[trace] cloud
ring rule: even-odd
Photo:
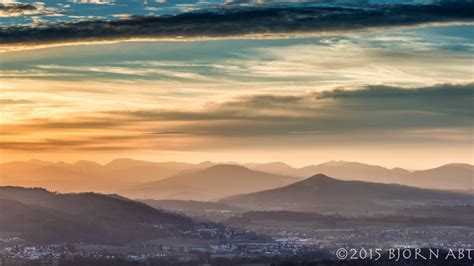
[[[8,99],[2,98],[4,99],[0,99],[0,105],[11,105],[28,104],[33,104],[34,102],[29,100],[21,99]]]
[[[2,125],[2,136],[26,135],[35,132],[46,132],[53,133],[63,130],[68,134],[72,133],[101,131],[102,130],[107,129],[107,131],[111,131],[122,126],[126,125],[126,121],[115,121],[105,118],[100,119],[84,118],[82,117],[78,118],[74,117],[73,119],[66,121],[61,121],[53,119],[34,119],[30,120],[26,123],[16,124],[6,124]]]
[[[15,26],[0,29],[0,44],[26,44],[53,43],[75,41],[90,41],[108,39],[120,39],[150,37],[157,38],[233,37],[245,35],[266,34],[308,33],[319,32],[345,31],[376,27],[401,26],[435,22],[464,21],[472,21],[474,17],[474,2],[444,2],[437,5],[381,5],[358,8],[293,6],[269,8],[242,8],[203,12],[192,12],[171,16],[147,16],[143,17],[135,16],[130,17],[125,20],[113,21],[88,21],[69,23],[48,24],[41,27]]]
[[[37,9],[38,8],[34,5],[30,4],[25,4],[15,3],[6,5],[0,3],[0,11],[4,13],[19,13],[36,11]]]
[[[393,110],[402,110],[424,112],[435,113],[447,115],[454,115],[467,118],[472,117],[472,101],[474,97],[474,84],[458,85],[447,84],[423,88],[409,89],[402,89],[394,87],[384,86],[369,86],[362,90],[342,90],[338,89],[330,91],[319,92],[315,97],[320,100],[327,99],[332,99],[347,103],[352,105],[363,106],[368,109],[382,110],[386,111]]]
[[[38,14],[59,15],[54,8],[45,8],[44,3],[40,2],[35,2],[31,4],[13,2],[7,3],[0,3],[0,17],[14,17],[28,15],[40,15]]]
[[[401,34],[395,30],[373,34],[367,33],[355,36],[321,38],[316,42],[306,44],[300,43],[293,45],[254,48],[255,57],[242,59],[236,58],[228,60],[221,65],[236,67],[232,70],[234,75],[263,80],[268,79],[274,81],[287,81],[298,82],[303,84],[336,85],[361,85],[382,83],[388,85],[411,87],[430,85],[437,83],[458,83],[472,80],[472,63],[466,52],[440,49],[436,44],[440,42],[440,38],[431,36],[427,37],[415,32],[405,31]],[[451,40],[442,40],[441,43],[456,43],[470,42],[468,40],[460,38]],[[387,36],[392,38],[383,38]],[[392,36],[396,35],[397,39]]]
[[[104,81],[109,82],[122,81],[139,83],[143,81],[152,82],[170,80],[174,81],[199,83],[221,84],[230,90],[245,89],[241,88],[234,89],[236,85],[245,83],[247,88],[257,83],[261,85],[259,90],[270,90],[300,86],[304,89],[311,87],[335,87],[350,84],[354,86],[369,84],[381,84],[408,87],[424,86],[439,83],[459,83],[472,80],[472,61],[469,56],[474,50],[474,45],[467,50],[443,49],[448,45],[471,47],[472,39],[468,34],[473,23],[458,25],[442,25],[378,31],[366,31],[355,34],[283,39],[261,40],[228,40],[193,42],[159,42],[161,41],[67,46],[31,50],[31,54],[11,52],[2,53],[3,66],[0,73],[4,77],[10,79],[26,78],[47,80]],[[19,55],[25,58],[18,60]]]
[[[126,78],[130,78],[130,76],[147,77],[169,77],[181,79],[203,80],[207,79],[206,77],[201,75],[197,73],[189,72],[181,72],[168,70],[164,69],[145,67],[112,66],[69,66],[47,65],[37,65],[36,67],[40,69],[51,71],[57,71],[63,74],[66,70],[72,72],[71,75],[76,75],[81,76],[81,74],[90,76],[94,74],[98,76],[101,76],[109,74],[118,75],[129,76]]]
[[[113,4],[114,1],[112,0],[72,0],[73,3],[86,4],[106,5],[110,5]]]
[[[256,95],[240,96],[224,102],[211,102],[196,110],[162,109],[114,110],[102,113],[93,119],[79,116],[57,121],[53,119],[43,120],[33,120],[28,123],[19,125],[3,125],[4,137],[13,132],[14,139],[5,139],[0,145],[4,149],[88,149],[100,148],[140,150],[193,150],[244,146],[248,145],[275,146],[287,145],[291,146],[332,145],[355,141],[361,145],[379,143],[386,145],[397,143],[411,144],[416,143],[449,144],[472,143],[472,103],[474,92],[474,83],[453,85],[444,84],[428,87],[409,89],[381,86],[368,86],[356,90],[340,89],[329,91],[290,95]],[[32,130],[39,136],[34,140],[28,135]]]
[[[467,128],[471,127],[472,111],[472,99],[474,91],[474,84],[462,85],[451,85],[447,84],[424,88],[406,89],[392,87],[372,86],[357,90],[336,90],[328,92],[318,92],[292,96],[270,95],[263,95],[240,97],[233,100],[221,103],[210,103],[202,110],[192,112],[168,110],[146,110],[113,112],[117,119],[130,119],[134,121],[153,121],[157,123],[164,122],[179,122],[179,126],[171,126],[168,130],[190,132],[201,132],[198,134],[219,137],[251,137],[274,136],[301,133],[318,133],[318,135],[347,135],[358,132],[366,132],[368,138],[373,138],[373,133],[379,131],[393,132],[420,129],[459,128]]]
[[[198,132],[192,132],[176,131],[166,131],[162,132],[153,132],[149,134],[158,135],[189,135],[198,134]]]

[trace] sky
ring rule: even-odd
[[[234,3],[219,1],[195,1],[185,8],[175,1],[157,2],[129,1],[133,8],[127,9],[123,1],[84,1],[35,3],[36,9],[18,8],[18,3],[3,2],[3,15],[0,19],[0,92],[1,122],[0,161],[34,159],[72,161],[85,159],[103,162],[122,157],[160,161],[220,161],[259,162],[282,161],[297,167],[332,160],[356,161],[393,167],[398,166],[413,169],[427,168],[453,162],[474,163],[473,136],[473,79],[474,21],[466,17],[439,21],[413,3],[415,12],[422,12],[426,19],[408,24],[393,18],[382,23],[365,19],[362,28],[353,29],[341,22],[339,28],[322,28],[320,15],[311,18],[318,22],[318,27],[287,24],[283,30],[271,25],[244,32],[196,27],[192,32],[182,30],[181,25],[190,25],[187,20],[173,19],[173,15],[194,15],[204,10],[225,15],[219,18],[264,7],[264,17],[274,8],[293,14],[300,8],[319,8],[322,3],[279,2],[277,7],[259,1]],[[117,28],[115,36],[104,34],[94,17],[83,18],[91,21],[86,30],[82,24],[70,24],[87,7],[112,22],[122,10],[132,11],[141,16],[151,5],[152,16],[170,14],[171,19],[159,22],[177,25],[172,32],[147,32],[150,36],[127,36],[127,40],[114,38],[124,34],[123,25],[106,24]],[[355,12],[364,12],[371,8],[377,11],[383,3],[361,4],[351,2],[331,3],[331,8],[347,8],[351,11],[336,11],[353,19]],[[21,33],[38,27],[38,20],[43,20],[41,37]],[[65,32],[72,28],[74,32],[83,31],[81,38],[71,39]],[[199,25],[203,19],[197,14],[191,25]],[[136,21],[145,30],[148,26],[140,16]],[[51,16],[53,9],[64,14]],[[333,9],[326,16],[331,23]],[[397,2],[390,2],[392,8],[400,6]],[[230,20],[238,27],[241,22],[234,19]],[[16,11],[4,8],[16,5]],[[58,34],[57,26],[66,29]]]

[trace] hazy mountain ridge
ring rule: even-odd
[[[466,190],[474,187],[474,166],[469,164],[456,163],[444,165],[436,168],[424,170],[411,171],[398,167],[391,169],[379,166],[360,163],[356,162],[336,161],[330,161],[317,165],[312,165],[300,168],[295,168],[281,163],[253,164],[247,164],[249,168],[271,173],[279,172],[281,174],[303,178],[319,173],[343,180],[356,180],[372,182],[389,183],[395,183],[426,188],[452,190]]]
[[[318,174],[304,180],[279,188],[254,193],[239,195],[222,200],[222,202],[244,208],[253,209],[286,210],[309,211],[350,212],[380,211],[405,207],[412,205],[435,204],[452,204],[450,203],[470,204],[474,204],[474,197],[468,194],[464,194],[445,191],[424,189],[394,184],[387,184],[357,181],[344,181],[335,179],[322,174]]]
[[[295,177],[280,176],[251,170],[242,166],[226,164],[228,165],[215,165],[200,171],[171,177],[160,181],[145,183],[128,190],[121,192],[125,195],[137,198],[170,199],[195,200],[206,201],[215,200],[237,194],[253,192],[283,186],[297,181]]]
[[[99,164],[95,162],[82,160],[72,164],[63,162],[49,162],[36,160],[11,162],[0,164],[0,185],[6,185],[32,187],[44,187],[48,189],[65,192],[95,191],[100,192],[112,193],[124,188],[145,182],[160,180],[199,166],[194,164],[175,162],[152,162],[129,159],[116,159],[104,165]]]
[[[7,162],[0,165],[0,185],[7,185],[31,187],[44,187],[51,190],[65,192],[91,191],[105,193],[128,192],[133,188],[150,185],[146,183],[177,177],[192,175],[208,168],[220,164],[207,161],[197,164],[177,162],[153,162],[123,158],[114,160],[104,165],[95,162],[82,160],[74,163],[52,162],[37,160]],[[320,173],[342,180],[357,180],[384,183],[395,183],[425,188],[468,191],[474,187],[474,165],[457,163],[447,164],[433,169],[410,171],[399,167],[391,169],[379,166],[354,162],[338,161],[331,161],[325,163],[296,168],[281,162],[265,163],[250,163],[242,164],[231,162],[225,165],[244,166],[249,169],[265,174],[271,174],[277,176],[295,177],[301,179]],[[201,187],[193,192],[193,187],[183,182],[180,193],[178,188],[166,192],[164,196],[173,199],[189,199],[206,200],[217,199],[207,194],[214,194],[213,189],[208,187]],[[156,193],[151,190],[141,194],[128,194],[140,197],[156,197]],[[193,197],[182,197],[185,190],[191,190]],[[285,185],[280,178],[276,178],[275,187]],[[233,191],[237,194],[251,192],[246,189],[239,191]],[[164,185],[174,183],[178,186],[177,182],[165,181]],[[262,190],[268,189],[268,186],[257,187]],[[227,172],[221,175],[229,176]],[[295,178],[292,182],[299,181]],[[230,196],[226,194],[218,196]],[[158,198],[163,199],[163,195]]]

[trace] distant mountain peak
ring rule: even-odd
[[[218,164],[202,170],[175,176],[162,180],[145,183],[124,191],[126,196],[138,198],[171,199],[197,200],[204,201],[214,200],[238,194],[247,193],[280,187],[290,184],[298,180],[292,177],[276,175],[249,169],[243,166],[230,164]]]
[[[53,164],[53,162],[40,160],[36,159],[31,159],[27,161],[27,162],[38,165],[42,165],[41,166]]]
[[[204,161],[196,165],[198,167],[210,167],[216,164],[212,163],[214,162],[208,161]]]
[[[327,166],[331,166],[336,167],[334,166],[339,166],[347,164],[350,164],[354,162],[341,161],[331,160],[332,161],[328,161],[320,164],[320,165]]]
[[[473,169],[474,167],[474,165],[469,164],[465,163],[449,163],[451,164],[446,164],[439,167],[437,168],[448,167],[456,167],[460,168]]]
[[[130,162],[134,162],[138,160],[127,158],[118,158],[116,159],[111,160],[109,163],[105,164],[107,165],[117,163]]]
[[[303,182],[309,182],[313,183],[317,182],[319,183],[324,182],[328,182],[341,181],[334,178],[328,176],[324,174],[319,173],[306,179],[307,180],[303,180]]]
[[[322,174],[316,174],[310,178],[278,188],[251,193],[233,196],[222,200],[222,202],[232,205],[246,208],[274,210],[277,209],[296,210],[319,211],[343,211],[359,213],[362,210],[377,210],[386,211],[387,206],[401,206],[398,204],[424,204],[435,201],[458,202],[464,204],[472,201],[472,196],[464,194],[438,190],[424,189],[394,184],[386,184],[362,181],[342,180],[335,179]]]
[[[103,166],[95,162],[86,160],[80,160],[76,162],[72,165],[79,166]]]
[[[72,165],[63,161],[59,161],[53,164],[52,165],[52,166],[61,167],[67,167],[65,168],[72,166]]]
[[[214,165],[210,167],[203,170],[201,171],[204,172],[212,172],[231,171],[251,171],[251,170],[243,166],[231,164],[217,164],[219,165]]]
[[[127,158],[117,158],[119,159],[115,159],[106,164],[105,165],[105,166],[113,169],[118,169],[116,170],[122,169],[140,166],[149,165],[153,164],[154,163],[150,162],[138,160]]]
[[[394,172],[401,174],[409,174],[410,172],[410,171],[403,168],[398,167],[394,167],[396,168],[390,169]]]
[[[287,167],[292,167],[287,164],[283,162],[267,162],[269,163],[264,163],[260,165],[274,166]]]

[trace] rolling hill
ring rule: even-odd
[[[388,184],[374,183],[359,181],[344,181],[335,179],[322,174],[318,174],[302,181],[280,188],[253,193],[235,196],[222,200],[222,202],[244,208],[255,209],[309,211],[349,212],[360,213],[374,211],[384,211],[413,205],[434,204],[444,204],[463,203],[474,204],[474,199],[472,195],[443,191],[424,189],[393,184]]]
[[[157,210],[142,203],[94,193],[62,194],[50,192],[44,189],[38,188],[0,187],[0,227],[2,232],[11,232],[20,233],[22,238],[35,242],[50,243],[59,241],[114,244],[121,244],[136,241],[142,241],[167,236],[180,236],[182,231],[187,230],[193,227],[194,221],[189,218],[179,215]]]
[[[124,190],[121,194],[131,197],[136,198],[171,199],[192,200],[209,201],[218,199],[241,193],[247,193],[284,186],[297,181],[296,178],[253,171],[244,167],[235,165],[216,165],[203,170],[187,174],[180,175],[165,179],[160,181],[145,183],[128,190]]]

